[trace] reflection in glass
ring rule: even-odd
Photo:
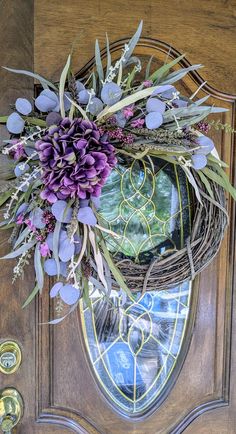
[[[85,338],[88,350],[95,373],[100,383],[110,398],[123,412],[133,415],[143,413],[162,392],[175,366],[185,331],[188,316],[191,288],[188,282],[181,286],[164,291],[155,291],[142,295],[138,294],[134,299],[127,298],[125,304],[121,294],[114,293],[109,301],[105,300],[94,294],[92,304],[92,309],[81,306],[81,312]]]
[[[184,337],[189,311],[191,285],[187,282],[182,285],[168,290],[148,292],[124,299],[124,293],[113,292],[107,301],[91,290],[92,308],[87,308],[81,304],[81,312],[84,335],[88,351],[95,374],[103,389],[115,405],[127,415],[137,415],[145,413],[162,393],[175,367]],[[188,182],[182,169],[158,158],[150,160],[124,160],[113,170],[103,189],[99,214],[100,224],[121,235],[118,240],[104,233],[107,246],[115,259],[129,258],[138,263],[148,263],[154,258],[165,256],[183,247],[190,230],[191,220],[191,203]]]
[[[114,257],[119,259],[128,258],[140,263],[150,262],[152,258],[168,254],[183,247],[185,240],[189,233],[191,217],[191,203],[187,178],[181,168],[158,158],[153,158],[152,163],[148,160],[142,160],[122,161],[112,172],[103,188],[99,213],[99,220],[102,226],[106,227],[120,235],[119,240],[104,233],[107,245]]]

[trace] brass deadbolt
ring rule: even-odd
[[[22,356],[21,354],[21,350],[19,346],[16,342],[12,341],[7,341],[0,343],[0,372],[4,373],[5,374],[11,374],[17,371],[21,363]]]

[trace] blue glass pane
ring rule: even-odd
[[[115,404],[125,413],[135,415],[144,413],[161,394],[175,367],[178,356],[180,352],[185,332],[189,311],[191,285],[187,282],[180,286],[164,291],[155,291],[142,295],[138,294],[134,299],[128,298],[122,306],[121,296],[114,292],[109,301],[103,299],[94,293],[92,300],[92,310],[81,305],[81,313],[85,339],[88,351],[97,379],[110,400]]]

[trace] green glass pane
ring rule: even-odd
[[[99,211],[99,220],[102,225],[120,235],[120,239],[115,239],[109,235],[105,235],[107,245],[113,256],[119,258],[128,257],[137,262],[148,262],[154,256],[162,255],[167,252],[171,252],[182,247],[189,232],[190,222],[190,201],[188,184],[185,175],[181,169],[160,159],[154,158],[151,163],[149,159],[144,161],[127,159],[120,162],[112,172],[103,190],[101,198],[101,205]]]

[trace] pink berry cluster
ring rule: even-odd
[[[134,135],[131,133],[125,133],[123,129],[120,127],[118,127],[112,130],[106,130],[102,127],[99,127],[99,132],[101,135],[106,134],[107,134],[109,139],[112,140],[117,140],[125,144],[132,144],[134,141]]]
[[[197,124],[198,129],[203,132],[208,133],[211,127],[207,122],[201,121]]]
[[[125,133],[123,129],[119,127],[116,128],[116,129],[108,131],[108,135],[109,139],[113,139],[118,140],[123,143],[126,144],[132,144],[134,140],[134,138],[133,134],[129,133]]]

